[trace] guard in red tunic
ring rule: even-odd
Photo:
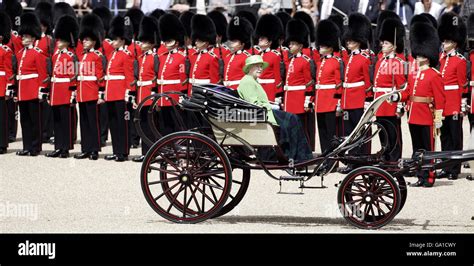
[[[343,90],[341,101],[341,107],[343,111],[343,127],[344,135],[348,137],[358,123],[364,112],[364,105],[366,98],[366,90],[371,87],[371,83],[369,69],[371,62],[371,57],[368,53],[368,44],[371,38],[372,33],[370,20],[364,15],[358,13],[354,13],[349,16],[348,28],[343,38],[350,52],[349,58],[345,64],[345,68]]]
[[[217,35],[216,40],[216,44],[214,49],[214,53],[219,57],[219,64],[220,84],[223,80],[224,74],[224,59],[227,55],[231,53],[228,47],[223,43],[227,42],[227,30],[228,24],[227,20],[225,16],[222,12],[215,10],[206,14],[213,22],[215,26]]]
[[[339,51],[339,44],[340,34],[339,29],[334,22],[327,20],[322,20],[318,25],[316,33],[316,38],[317,44],[320,48],[321,60],[318,64],[317,71],[316,98],[315,103],[317,118],[318,130],[321,148],[321,152],[327,152],[331,147],[331,140],[337,136],[336,109],[339,103],[339,99],[342,92],[341,70],[343,64],[342,59],[333,54]]]
[[[24,156],[28,155],[33,156],[37,156],[42,149],[41,134],[41,116],[40,101],[46,101],[49,90],[49,86],[46,62],[46,58],[40,48],[34,47],[34,43],[41,37],[41,29],[39,20],[34,13],[27,13],[21,16],[21,25],[18,33],[22,36],[23,49],[17,52],[18,68],[16,77],[18,84],[17,92],[20,112],[20,121],[22,129],[23,146],[23,150],[17,152],[17,155]]]
[[[283,32],[283,27],[279,18],[272,14],[266,14],[259,18],[255,31],[254,38],[258,41],[258,45],[260,49],[260,54],[265,62],[269,64],[258,79],[258,81],[264,89],[267,95],[269,101],[275,101],[276,92],[283,86],[281,75],[280,63],[282,58],[280,52],[277,51],[280,44],[279,40]]]
[[[8,111],[7,107],[6,98],[12,98],[12,91],[7,89],[13,84],[13,77],[12,60],[13,52],[6,44],[8,44],[10,39],[11,33],[11,28],[10,19],[8,15],[2,11],[0,11],[0,154],[6,153],[9,141],[8,126]],[[6,95],[7,91],[10,95]]]
[[[78,60],[79,64],[77,79],[77,88],[76,97],[79,104],[81,139],[81,153],[74,155],[74,159],[83,159],[87,158],[94,160],[98,160],[98,153],[101,149],[100,140],[98,104],[99,96],[99,88],[104,86],[104,59],[104,55],[99,51],[102,41],[104,29],[100,18],[94,14],[89,14],[82,17],[79,38],[82,42],[81,46],[83,50],[79,52]],[[100,93],[104,94],[103,89]]]
[[[112,139],[113,155],[104,156],[106,160],[114,160],[120,162],[128,159],[129,149],[128,123],[131,118],[127,108],[127,102],[134,102],[135,90],[133,83],[134,79],[133,66],[133,57],[127,46],[131,44],[133,33],[132,26],[128,23],[121,16],[117,16],[112,19],[109,35],[113,41],[114,52],[107,58],[108,63],[105,78],[106,82],[105,87],[105,99],[107,107],[110,130]]]
[[[76,66],[77,60],[76,55],[68,50],[74,48],[78,35],[79,28],[76,19],[70,16],[65,15],[59,19],[55,28],[54,34],[57,41],[57,49],[52,58],[53,67],[52,71],[50,100],[49,102],[52,107],[52,111],[55,136],[55,151],[46,154],[47,157],[56,157],[65,158],[69,157],[69,150],[73,148],[73,130],[74,130],[71,104],[75,102],[74,96],[76,87]]]
[[[234,16],[228,25],[227,32],[227,36],[230,43],[229,46],[231,53],[224,57],[224,86],[229,88],[236,89],[244,75],[243,68],[244,67],[246,58],[252,54],[248,51],[251,50],[251,36],[253,31],[252,24],[245,18]]]
[[[164,14],[159,21],[159,26],[160,36],[167,51],[159,56],[160,66],[158,72],[157,84],[158,88],[158,93],[177,92],[187,93],[187,89],[186,56],[183,48],[185,31],[184,27],[176,16],[169,14]],[[162,97],[157,104],[162,107],[159,116],[159,130],[162,135],[166,135],[174,132],[178,130],[182,130],[176,122],[177,120],[172,105],[179,101],[179,95],[173,94],[169,96],[175,100],[173,102]]]
[[[216,84],[220,81],[219,68],[219,56],[214,51],[219,50],[215,48],[217,38],[215,25],[211,19],[207,16],[198,14],[193,16],[191,23],[191,27],[192,31],[191,36],[192,42],[196,45],[189,56],[191,64],[190,71],[190,84],[195,85],[210,84],[208,83]],[[187,94],[191,95],[191,89]]]
[[[453,13],[444,13],[440,19],[438,30],[439,39],[443,42],[443,51],[440,57],[440,70],[444,83],[444,89],[446,97],[446,104],[443,115],[445,117],[441,131],[441,147],[443,151],[458,150],[462,150],[463,137],[462,136],[462,120],[461,111],[462,95],[467,87],[467,77],[466,70],[467,62],[463,55],[457,49],[463,49],[466,38],[466,26],[461,18]],[[442,170],[444,171],[437,177],[447,177],[450,179],[456,179],[461,170],[461,163]]]
[[[306,25],[301,20],[293,19],[288,22],[286,29],[286,41],[289,45],[289,60],[286,67],[286,75],[284,89],[284,97],[283,110],[295,114],[299,116],[303,124],[308,142],[314,150],[315,136],[315,124],[310,122],[315,120],[308,116],[315,116],[311,109],[314,104],[314,81],[311,75],[310,57],[304,55],[302,51],[304,47],[308,47],[308,30]]]
[[[159,64],[158,57],[154,51],[155,48],[159,46],[160,42],[158,28],[158,21],[153,16],[145,16],[141,21],[138,39],[141,44],[142,55],[139,56],[138,61],[138,80],[136,81],[137,89],[137,105],[143,102],[145,98],[156,92],[156,80]],[[151,141],[155,141],[154,136],[151,130],[148,118],[149,109],[153,101],[149,100],[145,102],[140,114],[140,121],[143,132]],[[141,156],[132,159],[135,162],[142,162],[150,147],[146,142],[142,140]]]
[[[413,154],[420,150],[430,151],[434,151],[434,145],[435,131],[442,127],[442,116],[445,105],[445,95],[442,77],[438,70],[433,67],[438,64],[440,43],[435,28],[430,24],[423,22],[417,22],[412,25],[410,29],[410,36],[412,56],[416,61],[418,65],[418,70],[414,73],[410,73],[408,77],[408,84],[407,89],[398,94],[392,96],[392,101],[409,101],[410,107],[410,111],[408,121],[412,142]],[[412,186],[420,186],[429,187],[433,186],[435,179],[434,174],[427,171],[421,171],[418,175],[419,180]]]
[[[382,45],[382,50],[383,56],[377,62],[375,68],[373,89],[375,98],[385,94],[394,90],[404,89],[406,84],[406,78],[404,74],[404,60],[397,56],[397,53],[402,53],[404,48],[404,41],[405,29],[399,19],[393,19],[389,18],[384,21],[381,28],[380,34],[378,38]],[[401,119],[397,114],[397,103],[385,103],[381,105],[376,113],[377,121],[385,128],[388,133],[388,139],[387,148],[385,154],[385,159],[391,161],[395,161],[400,160],[402,153]],[[385,140],[385,134],[380,134],[381,141]]]
[[[469,60],[471,68],[470,67],[471,73],[468,73],[468,77],[470,77],[469,87],[470,99],[470,111],[468,115],[470,123],[470,130],[471,132],[474,124],[474,95],[472,92],[474,88],[474,66],[473,68],[474,60],[474,13],[469,16],[467,27],[468,25],[468,46],[470,50],[469,55]]]

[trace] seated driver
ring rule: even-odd
[[[268,65],[260,55],[252,55],[246,59],[243,69],[245,75],[241,80],[237,90],[241,98],[253,104],[263,107],[267,109],[267,119],[271,124],[279,126],[280,130],[279,142],[280,146],[285,154],[290,160],[299,161],[307,160],[312,158],[312,152],[309,144],[305,136],[301,122],[296,115],[279,110],[279,106],[270,103],[262,86],[257,82],[257,78],[261,75],[263,71]]]

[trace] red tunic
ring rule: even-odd
[[[352,52],[345,66],[345,72],[344,79],[343,92],[341,100],[341,106],[343,110],[348,110],[364,108],[364,104],[366,96],[366,91],[371,85],[369,70],[369,67],[371,63],[370,56],[366,53],[358,50]]]
[[[48,57],[48,56],[52,56],[53,52],[54,54],[54,49],[55,45],[52,43],[53,41],[51,36],[49,35],[45,35],[44,32],[41,36],[41,38],[35,42],[34,46],[39,48],[41,49],[43,54]]]
[[[137,103],[141,103],[144,99],[152,94],[152,88],[156,86],[155,77],[156,77],[155,68],[155,56],[158,56],[151,50],[144,53],[138,58],[139,68],[138,78],[137,85]],[[149,100],[143,105],[147,106],[151,105],[152,101]]]
[[[74,54],[65,49],[55,53],[52,58],[53,70],[53,74],[51,80],[51,85],[50,102],[51,106],[64,105],[69,104],[72,92],[69,88],[75,85],[75,82],[70,80],[75,76],[75,67]]]
[[[24,48],[17,52],[18,64],[18,74],[16,77],[18,81],[18,101],[26,101],[36,99],[38,98],[39,89],[48,87],[47,79],[48,77],[46,61],[46,57],[41,49],[36,47],[30,46]]]
[[[10,42],[6,45],[10,46],[8,47],[14,51],[14,53],[17,52],[23,48],[22,39],[20,35],[19,35],[17,31],[12,31],[11,34]]]
[[[286,80],[284,88],[285,92],[284,99],[284,111],[292,113],[297,114],[305,113],[304,106],[306,92],[312,93],[312,86],[307,86],[312,80],[310,68],[310,58],[303,54],[299,53],[291,58],[286,68],[287,69],[286,76]]]
[[[219,82],[219,59],[217,55],[212,51],[213,49],[209,50],[205,49],[201,51],[191,50],[189,56],[191,65],[190,70],[190,84],[207,84],[211,83],[216,84]],[[190,95],[191,93],[191,89],[188,93]]]
[[[227,88],[237,89],[238,85],[239,85],[241,80],[245,74],[243,71],[243,67],[245,66],[245,59],[251,55],[248,51],[244,50],[239,50],[239,51],[229,54],[224,58],[224,86],[229,87]]]
[[[158,75],[157,83],[158,87],[158,92],[161,93],[173,91],[178,92],[182,92],[187,89],[186,84],[182,84],[186,81],[187,77],[185,70],[185,62],[186,56],[184,52],[178,49],[174,49],[163,54],[159,56],[160,64]],[[158,101],[160,106],[171,106],[171,102],[162,98]],[[174,93],[171,97],[178,102],[179,96]]]
[[[474,103],[473,99],[474,95],[472,92],[474,88],[474,66],[473,68],[474,62],[474,50],[472,50],[469,55],[471,64],[470,83],[469,85],[471,93],[471,104],[470,102],[471,109],[471,113],[474,113]]]
[[[1,45],[0,48],[0,97],[5,97],[6,89],[8,86],[12,85],[14,81],[9,79],[13,76],[12,63],[13,51],[6,45]]]
[[[334,98],[334,97],[337,92],[341,92],[341,72],[340,74],[341,58],[331,55],[327,55],[322,57],[318,65],[316,92],[316,99],[315,104],[317,113],[331,112],[335,112],[338,99]]]
[[[127,47],[121,47],[113,52],[108,59],[108,64],[105,78],[106,82],[105,87],[105,101],[113,101],[124,100],[125,96],[126,90],[134,91],[135,87],[132,84],[134,80],[133,65],[133,58],[131,53],[127,49]]]
[[[261,53],[263,60],[269,64],[268,66],[262,73],[258,80],[258,81],[262,86],[266,93],[269,101],[275,101],[275,96],[278,91],[278,87],[282,87],[281,80],[282,82],[280,70],[281,55],[278,51],[267,48],[268,49],[262,50],[261,49]]]
[[[466,60],[460,53],[456,52],[451,52],[449,55],[443,52],[440,57],[440,71],[443,79],[446,98],[446,105],[442,116],[450,116],[455,115],[460,113],[461,109],[461,98],[464,91],[464,87],[466,86],[466,70],[467,64]]]
[[[376,98],[387,93],[400,88],[406,83],[406,78],[404,74],[404,61],[399,57],[395,54],[391,54],[391,55],[383,57],[378,61],[375,67],[374,82],[374,90],[375,94],[374,97]],[[393,103],[383,102],[376,113],[376,116],[380,117],[387,116],[396,116],[397,103]]]
[[[77,97],[77,101],[80,102],[97,101],[98,99],[99,87],[103,87],[105,83],[103,79],[104,78],[103,65],[103,54],[97,50],[91,49],[85,52],[81,53],[78,59],[80,63],[79,66],[78,76]]]
[[[434,102],[432,107],[437,110],[443,110],[445,107],[445,97],[441,75],[435,68],[429,68],[421,71],[418,71],[416,75],[409,75],[407,89],[402,92],[402,101],[408,101],[410,96],[429,97],[433,98]],[[410,111],[408,119],[408,123],[411,124],[433,126],[433,115],[429,104],[417,102],[410,102]]]

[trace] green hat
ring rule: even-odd
[[[269,64],[267,62],[263,61],[263,58],[259,55],[252,55],[247,58],[245,62],[245,66],[243,68],[243,72],[246,74],[248,74],[249,69],[252,65],[257,64],[263,64],[263,69],[265,69],[267,68]]]

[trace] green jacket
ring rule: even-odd
[[[265,92],[263,88],[253,77],[249,75],[245,75],[241,80],[237,90],[241,98],[253,104],[263,107],[267,109],[267,118],[269,122],[275,125],[278,125],[273,114],[272,107]]]

